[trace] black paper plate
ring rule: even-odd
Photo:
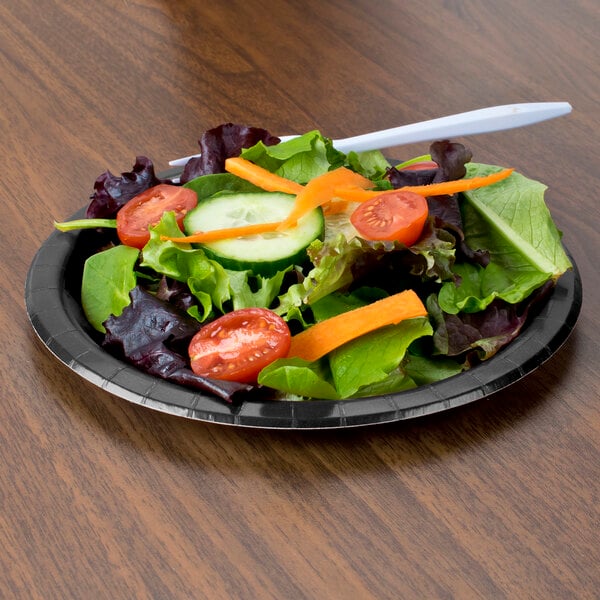
[[[517,381],[540,366],[560,348],[575,326],[582,303],[582,285],[576,265],[561,277],[546,303],[524,328],[520,335],[491,359],[463,373],[439,382],[396,394],[340,401],[321,400],[301,401],[260,401],[252,398],[230,405],[214,397],[148,375],[108,354],[98,344],[97,335],[85,319],[79,301],[79,292],[83,262],[95,247],[97,233],[90,231],[63,233],[53,232],[36,254],[28,273],[25,298],[27,311],[33,328],[46,347],[61,361],[81,377],[112,394],[128,401],[170,414],[198,420],[232,425],[262,428],[305,429],[342,428],[398,421],[446,410],[481,399]],[[83,209],[71,218],[80,218],[85,214]]]

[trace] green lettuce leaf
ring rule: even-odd
[[[311,179],[328,171],[345,165],[385,187],[390,187],[389,181],[384,181],[386,171],[391,165],[379,150],[363,152],[350,152],[347,156],[342,152],[335,149],[331,140],[325,137],[317,130],[313,130],[290,140],[271,146],[266,146],[262,141],[249,148],[242,150],[241,156],[257,164],[270,171],[303,184]]]
[[[340,396],[331,382],[331,376],[328,365],[327,360],[318,361],[311,363],[298,358],[278,359],[260,371],[258,383],[293,396],[300,396],[306,398],[315,398],[329,400],[339,400]]]
[[[333,242],[327,243],[316,239],[306,250],[314,266],[308,273],[301,283],[291,285],[285,294],[279,297],[279,305],[274,311],[285,317],[293,309],[310,305],[331,293],[344,288],[354,281],[352,266],[366,251],[362,242],[358,237],[348,241],[342,233]]]
[[[399,324],[386,327],[356,339],[346,344],[323,359],[310,363],[297,358],[281,359],[275,361],[259,373],[258,383],[286,393],[310,398],[331,399],[340,399],[392,393],[414,388],[416,384],[411,375],[402,368],[402,361],[406,356],[409,345],[418,338],[431,335],[433,331],[427,318],[405,320]],[[445,376],[450,371],[441,369],[437,371]]]
[[[279,359],[261,371],[258,382],[286,393],[321,399],[338,399],[396,392],[415,387],[415,381],[401,368],[409,347],[415,340],[434,334],[427,317],[404,320],[398,324],[381,328],[347,343],[332,352],[321,360],[311,363],[297,359]],[[361,288],[352,294],[330,294],[313,305],[313,312],[318,322],[369,303],[384,295],[383,290]]]
[[[330,140],[322,136],[318,131],[314,130],[292,139],[269,147],[260,142],[250,148],[242,150],[241,156],[281,176],[303,184],[333,168],[344,165],[345,155],[334,149]]]
[[[460,286],[450,283],[444,284],[439,295],[440,306],[446,313],[473,312],[483,310],[497,297],[512,303],[520,302],[549,279],[555,280],[572,266],[561,243],[561,235],[553,222],[544,200],[545,185],[514,172],[510,177],[494,185],[466,192],[461,207],[464,224],[465,239],[470,248],[488,250],[491,262],[485,267],[463,264],[454,265],[453,270],[460,278]],[[467,177],[485,176],[501,169],[497,166],[468,163],[467,168]]]
[[[460,278],[460,283],[458,287],[451,283],[444,284],[439,292],[438,301],[443,310],[451,315],[459,312],[472,313],[484,310],[497,298],[516,305],[544,284],[549,278],[548,273],[540,272],[534,269],[524,268],[512,271],[491,261],[486,268],[469,263],[463,263],[454,265],[454,271]]]
[[[346,230],[334,236],[327,235],[324,241],[316,240],[308,247],[307,252],[313,266],[301,283],[290,286],[285,294],[279,296],[279,306],[275,309],[277,313],[284,317],[313,304],[333,292],[343,290],[352,284],[360,274],[367,274],[386,254],[395,253],[398,260],[397,269],[394,273],[396,283],[406,280],[408,275],[413,275],[423,279],[439,281],[453,278],[452,266],[455,258],[455,238],[449,233],[435,227],[428,221],[423,239],[409,249],[401,244],[390,242],[369,242],[357,237],[346,237]]]
[[[402,392],[408,390],[413,389],[418,386],[414,381],[403,369],[399,367],[391,372],[384,378],[371,384],[362,387],[352,396],[358,398]]]
[[[253,276],[250,271],[235,271],[227,270],[227,274],[229,278],[229,284],[232,296],[234,310],[251,307],[269,308],[279,293],[286,273],[291,269],[291,267],[286,270],[277,272],[273,277]]]
[[[409,353],[403,365],[403,369],[407,376],[411,378],[417,386],[429,384],[439,381],[458,374],[464,371],[467,367],[464,363],[448,357],[437,357],[418,355]]]
[[[330,353],[329,362],[334,384],[341,397],[349,397],[365,394],[365,387],[380,384],[396,371],[404,358],[410,344],[416,339],[434,334],[428,318],[407,319],[396,325],[387,326],[355,339]],[[405,377],[398,379],[396,375],[385,387],[378,386],[379,393],[389,393],[400,390],[395,387],[400,384],[402,390],[409,383]]]
[[[218,193],[226,192],[239,193],[253,192],[262,191],[262,189],[249,182],[229,173],[219,173],[204,175],[196,178],[184,184],[184,187],[191,189],[196,192],[199,202]]]
[[[358,152],[350,151],[346,158],[346,163],[348,167],[366,177],[381,184],[379,187],[392,187],[388,180],[383,181],[387,171],[387,169],[392,166],[379,150],[356,153]]]
[[[198,299],[200,305],[189,313],[202,322],[212,314],[215,308],[222,313],[228,311],[230,301],[233,309],[252,307],[268,308],[280,292],[286,271],[277,272],[271,279],[253,275],[248,271],[233,271],[225,269],[217,262],[208,258],[201,248],[194,248],[190,245],[160,240],[161,236],[178,237],[183,235],[179,229],[173,212],[167,212],[155,227],[150,228],[150,239],[142,251],[143,258],[141,265],[178,281],[187,283],[193,295]]]
[[[194,248],[188,244],[180,244],[170,241],[164,241],[160,239],[162,235],[170,237],[179,237],[183,235],[178,227],[173,211],[165,212],[160,222],[154,227],[150,227],[150,239],[143,249],[141,266],[150,268],[159,273],[176,280],[187,283],[194,296],[198,299],[203,310],[200,314],[193,315],[203,322],[211,313],[213,306],[221,312],[225,310],[224,305],[231,297],[229,285],[229,279],[225,270],[219,263],[207,258],[202,249]]]
[[[110,315],[119,316],[123,310],[130,302],[129,292],[136,286],[136,275],[134,268],[139,256],[139,250],[122,244],[92,255],[85,262],[82,276],[81,295],[81,302],[86,318],[95,329],[104,333],[105,329],[103,323]]]

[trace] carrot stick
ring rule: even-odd
[[[514,169],[509,168],[484,176],[437,183],[419,186],[404,186],[393,190],[377,191],[372,191],[359,188],[355,186],[343,188],[341,186],[334,189],[335,195],[346,200],[357,202],[364,202],[378,195],[393,193],[399,191],[410,191],[425,196],[449,195],[474,189],[491,185],[500,181],[510,176]]]
[[[448,195],[488,186],[498,182],[510,176],[515,169],[508,168],[486,176],[470,178],[420,186],[405,186],[401,188],[404,191],[411,191],[418,194],[427,196]]]
[[[294,181],[275,174],[247,160],[240,157],[226,158],[225,165],[225,170],[267,191],[280,192],[296,195],[305,187]]]
[[[427,315],[426,308],[413,290],[407,290],[362,307],[341,314],[318,323],[292,337],[290,350],[287,357],[298,357],[311,362],[317,360],[331,351],[356,338],[384,326],[398,323],[403,320]]]
[[[352,204],[351,202],[344,200],[339,201],[335,200],[337,201],[332,201],[326,205],[323,209],[323,211],[326,216],[338,214],[347,210]]]
[[[345,167],[340,167],[311,179],[297,195],[295,204],[288,216],[280,226],[279,229],[284,229],[294,226],[298,220],[311,211],[318,207],[328,204],[335,197],[334,190],[339,187],[344,187],[355,186],[361,188],[371,187],[374,185],[372,181],[353,171]]]
[[[227,228],[198,232],[188,236],[172,237],[163,235],[160,239],[164,241],[170,241],[182,243],[208,243],[221,240],[267,233],[276,231],[281,222],[270,222],[268,223],[256,223],[237,227]]]
[[[364,189],[357,186],[353,186],[343,187],[341,186],[334,189],[334,194],[337,198],[345,200],[349,202],[365,202],[375,197],[391,191],[398,191],[396,190],[383,190],[377,191]]]

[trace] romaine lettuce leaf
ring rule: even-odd
[[[332,400],[393,393],[416,387],[414,379],[402,369],[402,362],[407,354],[407,348],[415,339],[433,334],[431,326],[426,318],[405,320],[399,324],[380,329],[346,344],[323,359],[312,363],[296,358],[278,359],[260,372],[258,383],[292,395]],[[444,370],[441,375],[447,376],[448,371]]]
[[[555,280],[572,266],[561,244],[561,235],[552,220],[544,199],[545,185],[514,172],[510,177],[494,185],[466,192],[461,206],[464,224],[465,240],[470,248],[485,250],[489,253],[490,261],[487,267],[457,263],[453,270],[461,279],[460,285],[456,286],[452,283],[445,283],[439,294],[440,307],[447,313],[455,314],[461,311],[472,312],[484,309],[498,297],[513,304],[522,301],[546,281]],[[501,169],[495,166],[470,163],[467,167],[468,177],[484,176]]]
[[[494,262],[490,262],[486,268],[470,263],[457,263],[453,269],[460,282],[458,287],[450,283],[443,285],[438,296],[440,304],[446,312],[453,314],[460,312],[471,313],[485,310],[495,299],[501,299],[512,304],[516,304],[521,301],[542,285],[549,280],[549,275],[531,268],[526,263],[519,269],[511,270],[503,267]]]

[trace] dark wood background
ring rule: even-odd
[[[416,1],[338,0],[194,2],[190,0],[8,0],[0,6],[1,281],[0,526],[0,596],[8,598],[597,598],[600,590],[599,498],[600,398],[597,375],[600,332],[598,323],[600,11],[597,0]],[[251,430],[189,421],[134,406],[84,381],[53,358],[33,333],[24,308],[23,284],[34,253],[52,231],[52,220],[65,218],[86,204],[95,177],[104,170],[129,171],[136,154],[146,154],[162,169],[169,159],[194,152],[203,130],[227,121],[261,126],[281,135],[317,128],[330,137],[341,137],[496,104],[556,100],[572,102],[573,114],[528,128],[473,137],[467,141],[477,161],[510,166],[549,185],[546,200],[581,271],[585,297],[578,326],[561,351],[526,379],[484,401],[422,419],[356,430],[303,432]],[[398,159],[427,151],[426,145],[393,149]]]

